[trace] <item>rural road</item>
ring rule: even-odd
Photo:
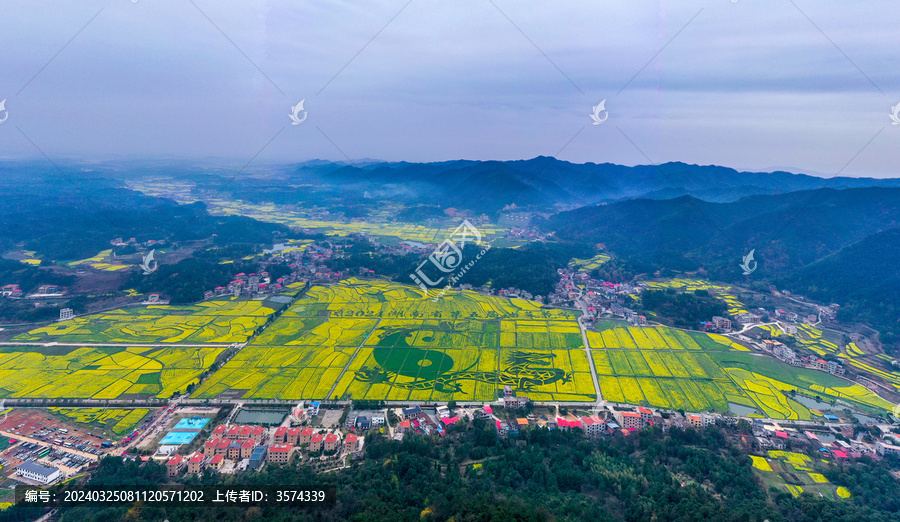
[[[185,347],[190,348],[221,347],[226,348],[231,346],[235,343],[221,344],[186,344],[164,343],[99,343],[77,342],[8,342],[0,342],[0,346],[38,346],[42,347],[61,346],[96,347]]]
[[[586,354],[593,382],[597,396],[597,404],[599,405],[603,401],[598,379],[592,356],[586,334],[586,328],[580,318],[577,321],[580,328]],[[582,309],[585,316],[589,315],[586,304],[579,299],[576,302]]]

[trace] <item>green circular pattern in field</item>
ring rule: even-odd
[[[373,351],[373,356],[375,360],[383,369],[403,376],[429,380],[434,379],[451,370],[455,364],[452,357],[438,351],[407,347],[398,348],[376,347]]]

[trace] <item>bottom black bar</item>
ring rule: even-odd
[[[164,485],[160,486],[94,486],[54,487],[47,489],[31,486],[17,486],[15,492],[16,504],[22,506],[51,506],[58,507],[131,505],[138,503],[145,505],[173,506],[182,505],[235,506],[297,506],[301,507],[332,506],[336,500],[336,486],[328,486],[207,486]]]

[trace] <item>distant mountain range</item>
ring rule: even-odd
[[[635,198],[670,199],[685,195],[711,202],[731,202],[747,196],[786,193],[824,188],[900,187],[900,179],[883,179],[843,177],[825,178],[787,172],[741,172],[727,167],[692,165],[678,162],[630,167],[607,163],[577,164],[541,156],[528,160],[506,161],[474,161],[464,160],[430,163],[385,162],[339,163],[317,160],[299,164],[283,173],[292,181],[299,183],[317,182],[321,187],[340,186],[342,190],[366,191],[372,198],[387,197],[418,204],[431,204],[483,212],[494,212],[514,203],[519,208],[542,210],[569,208]]]
[[[900,179],[828,178],[785,172],[742,172],[724,167],[668,163],[658,166],[625,166],[610,164],[575,164],[547,157],[516,161],[452,161],[432,163],[397,163],[369,160],[353,163],[318,160],[288,165],[266,165],[237,168],[220,163],[170,161],[138,162],[59,163],[59,172],[42,162],[0,162],[0,190],[22,203],[0,210],[0,249],[20,243],[53,259],[73,259],[94,253],[112,237],[147,234],[178,239],[217,236],[263,241],[275,233],[288,233],[286,227],[209,216],[201,203],[184,208],[164,199],[148,198],[123,188],[125,178],[173,179],[193,184],[192,193],[199,199],[218,197],[305,207],[317,206],[349,216],[365,217],[383,211],[388,203],[399,221],[419,221],[443,214],[448,207],[496,215],[509,208],[538,211],[551,217],[534,221],[563,246],[601,246],[617,260],[643,272],[696,271],[711,279],[761,285],[772,283],[827,301],[834,301],[882,328],[883,339],[900,346],[900,294],[897,290],[896,260],[900,257]],[[743,276],[738,263],[752,250],[759,267],[749,276]]]

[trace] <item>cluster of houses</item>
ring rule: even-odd
[[[816,449],[824,456],[830,456],[839,459],[859,458],[866,455],[876,459],[888,455],[900,455],[900,436],[892,432],[894,425],[876,425],[882,435],[881,439],[867,441],[854,437],[853,425],[843,424],[830,427],[823,431],[803,430],[766,423],[759,419],[752,419],[752,440],[744,439],[745,444],[754,444],[763,449],[785,449],[789,444],[793,447],[802,446],[811,446]],[[825,414],[826,420],[839,421],[835,415]]]
[[[592,414],[584,416],[566,415],[548,419],[531,414],[522,417],[510,418],[505,420],[493,418],[499,437],[505,437],[516,434],[529,427],[541,427],[553,430],[569,431],[578,428],[590,437],[620,433],[625,435],[649,426],[657,426],[665,430],[674,427],[680,428],[691,427],[699,428],[720,422],[737,423],[737,417],[726,416],[713,413],[688,413],[683,416],[675,412],[669,413],[665,417],[645,407],[617,407],[599,410]]]
[[[170,477],[174,477],[185,471],[189,473],[199,473],[206,468],[221,472],[226,465],[230,469],[258,468],[266,457],[268,448],[269,430],[261,426],[219,425],[214,430],[211,438],[204,443],[200,451],[188,456],[178,455],[173,456],[166,461],[167,472]]]
[[[624,319],[636,326],[644,326],[648,325],[646,317],[625,306],[633,296],[639,295],[643,288],[639,285],[634,285],[627,283],[616,283],[594,279],[584,272],[576,272],[569,268],[557,270],[560,279],[554,291],[548,297],[549,304],[560,304],[577,299],[585,305],[586,312],[581,321],[589,325],[601,317],[612,317]]]
[[[408,433],[417,433],[429,435],[436,435],[443,436],[445,433],[445,427],[458,421],[458,417],[450,417],[449,413],[449,409],[442,409],[439,413],[437,408],[433,416],[422,410],[420,406],[416,405],[409,408],[402,408],[402,419],[398,424],[396,428],[396,434],[398,439],[402,439],[402,436]],[[447,415],[442,418],[442,414]]]
[[[122,237],[110,240],[110,244],[113,246],[124,246],[133,245],[137,247],[152,248],[157,248],[166,246],[169,243],[165,240],[149,240],[142,242],[138,242],[136,238],[132,237],[125,241]]]
[[[794,366],[823,371],[835,375],[845,375],[845,368],[838,361],[827,361],[823,359],[815,357],[799,356],[794,350],[780,342],[766,339],[759,342],[755,342],[754,345],[761,350],[771,354],[780,360]]]
[[[211,436],[198,451],[190,455],[176,455],[169,458],[165,463],[168,475],[174,477],[182,473],[199,473],[208,468],[220,472],[236,472],[251,469],[259,469],[264,463],[281,464],[289,462],[294,454],[303,448],[312,453],[322,453],[337,452],[360,455],[363,447],[364,437],[351,433],[344,436],[337,430],[326,432],[309,427],[292,427],[282,426],[272,429],[259,426],[237,425],[219,425],[213,431]]]
[[[268,272],[264,271],[258,274],[254,273],[247,274],[242,272],[235,275],[233,280],[226,286],[220,286],[204,292],[204,299],[210,299],[218,296],[227,295],[231,295],[235,297],[240,297],[241,295],[252,296],[263,294],[276,293],[283,289],[284,286],[289,283],[285,278],[279,278],[273,282],[269,276]]]
[[[6,297],[12,299],[45,299],[60,298],[66,295],[65,289],[57,285],[53,285],[47,284],[38,286],[33,292],[27,294],[21,289],[19,284],[7,284],[0,287],[0,297]]]

